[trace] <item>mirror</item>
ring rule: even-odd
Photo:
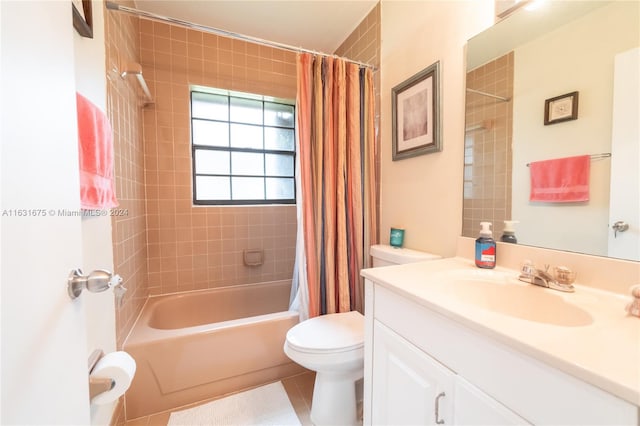
[[[640,2],[620,1],[535,1],[470,40],[467,49],[467,79],[462,236],[477,237],[481,221],[493,222],[494,239],[499,240],[506,220],[516,220],[515,233],[519,244],[604,256],[640,260],[640,248],[638,199],[640,192],[640,154],[638,130],[638,98],[637,93]],[[557,202],[530,201],[530,163],[589,154],[589,201]],[[573,96],[564,97],[560,110],[548,113],[562,118],[569,108],[567,118],[545,124],[545,101],[577,92],[577,103],[572,104]],[[635,83],[635,93],[623,108],[617,107],[615,115],[613,105],[618,105],[620,88]],[[624,53],[636,61],[626,78],[613,63]],[[618,219],[630,224],[628,231],[618,233],[611,227]],[[631,213],[621,213],[616,204],[621,197],[630,205]],[[571,118],[571,108],[577,109],[577,118]],[[628,246],[625,250],[615,249],[621,244]],[[614,82],[618,88],[614,99]]]

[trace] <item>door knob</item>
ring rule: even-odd
[[[627,231],[629,228],[629,224],[623,221],[617,221],[612,225],[612,229],[614,230],[614,238],[616,238],[618,232],[623,232]]]
[[[71,299],[76,299],[82,292],[84,288],[92,292],[101,292],[106,290],[115,286],[121,286],[122,278],[116,274],[115,275],[108,271],[100,269],[92,271],[89,275],[83,275],[82,269],[76,269],[71,271],[67,281],[68,293]]]

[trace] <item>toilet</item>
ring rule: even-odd
[[[342,313],[330,314],[309,319],[294,326],[287,333],[283,351],[291,360],[308,369],[316,372],[310,419],[316,426],[329,425],[354,425],[358,423],[356,408],[356,381],[363,378],[364,372],[364,316],[356,311]],[[421,261],[438,259],[440,256],[409,249],[374,244],[370,249],[374,267],[411,263]]]

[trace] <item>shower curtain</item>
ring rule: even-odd
[[[333,57],[322,57],[302,53],[297,56],[297,126],[298,232],[294,286],[298,287],[292,305],[300,311],[302,319],[325,314],[355,310],[363,312],[363,282],[359,270],[370,265],[369,246],[377,242],[376,184],[373,81],[372,70]]]

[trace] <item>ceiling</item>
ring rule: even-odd
[[[138,9],[165,16],[271,41],[325,53],[333,53],[375,6],[379,0],[285,0],[135,0]]]

